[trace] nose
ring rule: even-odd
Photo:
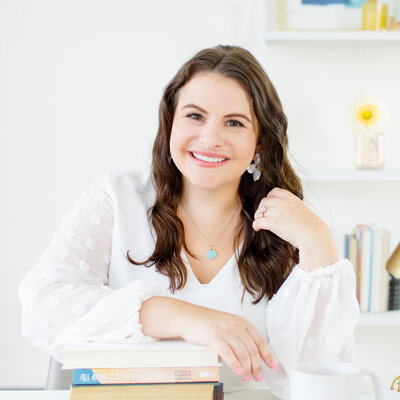
[[[208,122],[201,127],[199,132],[198,141],[206,147],[211,148],[222,146],[224,145],[223,128],[221,127],[215,122],[209,120]]]

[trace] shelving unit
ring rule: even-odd
[[[385,170],[385,169],[380,170],[354,169],[311,169],[309,170],[297,170],[296,172],[300,178],[306,181],[321,182],[375,182],[373,183],[382,182],[400,182],[400,169]]]
[[[383,313],[361,313],[359,322],[358,327],[396,327],[400,328],[400,311],[388,311]]]
[[[352,31],[313,31],[291,30],[286,30],[284,31],[267,31],[264,33],[266,42],[298,41],[332,41],[355,42],[361,41],[374,42],[396,41],[400,42],[400,31],[362,31],[358,30]]]
[[[256,14],[256,56],[263,65],[267,65],[268,47],[277,44],[294,43],[298,46],[324,42],[328,45],[336,42],[344,45],[351,44],[355,45],[363,43],[373,45],[391,43],[396,50],[400,42],[400,31],[364,31],[356,30],[352,31],[290,30],[272,30],[267,27],[267,3],[271,0],[257,0],[256,5],[257,9]],[[343,183],[347,189],[349,183],[371,183],[394,184],[400,183],[400,169],[388,169],[384,168],[379,170],[355,169],[295,169],[298,176],[306,182],[323,183]],[[393,328],[400,328],[400,310],[398,311],[389,311],[382,313],[361,313],[358,328],[382,327]],[[287,47],[288,51],[293,47]]]

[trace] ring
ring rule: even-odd
[[[267,210],[267,208],[263,206],[263,207],[260,208],[260,210],[262,217],[265,217],[265,214]]]

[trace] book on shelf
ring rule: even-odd
[[[356,275],[356,295],[360,305],[361,312],[382,312],[387,311],[388,307],[389,279],[389,275],[385,268],[389,253],[390,234],[386,229],[381,227],[374,223],[367,224],[357,224],[354,228],[353,233],[345,235],[345,257],[351,261],[354,267]]]
[[[72,386],[70,392],[70,400],[126,400],[176,400],[180,399],[185,400],[223,400],[224,396],[223,389],[223,382],[218,383],[188,383],[166,384],[138,384],[128,385]]]
[[[219,382],[221,362],[218,352],[210,347],[192,344],[179,339],[163,339],[147,343],[85,343],[71,344],[63,349],[64,362],[63,369],[73,369],[73,379],[69,398],[73,400],[144,399],[151,400],[165,399],[224,400],[223,383]]]

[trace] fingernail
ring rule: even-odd
[[[237,368],[236,371],[236,372],[238,375],[242,375],[243,374],[243,370],[241,368]]]
[[[250,380],[250,375],[248,375],[245,379],[246,382],[249,382]]]
[[[261,371],[257,376],[256,380],[259,382],[260,382],[264,379],[263,378]]]
[[[275,370],[278,369],[278,365],[274,360],[271,364],[271,369]]]

